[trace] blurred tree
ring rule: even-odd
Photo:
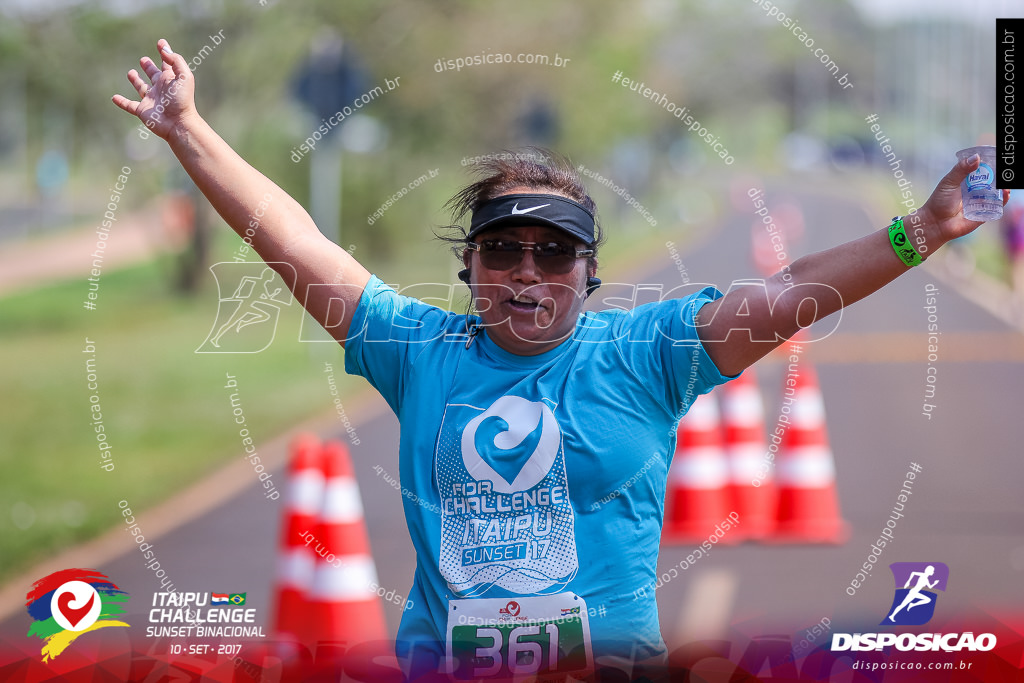
[[[129,91],[123,74],[163,36],[195,65],[199,111],[246,159],[302,201],[309,195],[308,159],[294,164],[289,155],[320,123],[304,112],[291,89],[292,75],[308,58],[310,46],[324,29],[343,34],[366,68],[364,91],[400,77],[401,87],[377,96],[362,109],[388,130],[388,154],[351,156],[345,168],[343,220],[353,243],[372,234],[396,245],[421,227],[434,193],[450,190],[465,178],[459,159],[527,142],[554,144],[582,159],[600,159],[623,140],[646,138],[653,150],[652,175],[667,167],[666,149],[679,136],[694,138],[671,112],[610,80],[615,71],[640,80],[690,111],[743,155],[742,164],[765,158],[788,128],[847,127],[857,123],[828,114],[868,96],[872,57],[863,48],[867,31],[847,0],[797,4],[791,11],[835,61],[856,77],[857,88],[843,93],[805,45],[756,5],[655,0],[548,3],[536,0],[494,5],[462,0],[345,0],[306,0],[299,4],[226,0],[214,4],[192,1],[158,5],[114,15],[97,2],[83,2],[58,12],[12,13],[0,25],[0,71],[23,74],[31,159],[42,151],[41,113],[48,102],[73,113],[68,145],[73,177],[94,203],[103,197],[108,179],[95,169],[124,163],[124,138],[139,126],[109,105],[109,94]],[[449,172],[429,190],[410,194],[370,228],[364,219],[411,179],[446,163]],[[128,206],[138,206],[173,161],[162,146],[153,158],[140,162]],[[448,61],[500,54],[516,58],[519,54],[557,56],[564,66],[504,63],[448,68]],[[310,82],[305,87],[308,96],[331,95],[333,105],[357,96]],[[825,79],[825,96],[800,88],[807,78]],[[202,228],[198,229],[192,255],[202,258]],[[225,38],[213,51],[203,49],[219,31]],[[523,119],[531,98],[546,103]],[[198,260],[187,272],[203,273]]]

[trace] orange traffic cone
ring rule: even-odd
[[[325,490],[316,537],[316,563],[309,598],[310,608],[306,634],[308,643],[323,641],[353,643],[388,639],[382,602],[378,594],[377,575],[369,544],[358,487],[347,448],[339,441],[326,442],[323,450],[325,479]]]
[[[275,631],[282,640],[298,640],[307,617],[306,594],[312,584],[315,554],[306,541],[315,532],[323,495],[324,483],[319,439],[312,434],[299,434],[291,444],[291,459],[289,469],[289,489],[282,518],[282,529],[277,574]]]
[[[765,277],[770,277],[789,263],[786,251],[792,252],[794,248],[802,239],[804,232],[804,219],[799,205],[788,200],[781,200],[773,205],[771,215],[775,218],[769,225],[764,222],[765,216],[754,220],[751,226],[751,239],[752,255],[755,267]],[[749,197],[756,201],[763,196],[762,192]]]
[[[741,521],[732,539],[744,538],[759,540],[769,535],[774,526],[777,496],[772,463],[766,461],[765,414],[764,404],[753,368],[747,368],[739,377],[722,386],[721,404],[726,456],[728,462],[730,499]]]
[[[776,528],[770,541],[784,543],[842,543],[849,536],[848,524],[841,519],[836,489],[834,458],[827,439],[824,404],[815,372],[809,362],[803,361],[793,389],[790,422],[782,437],[777,465],[777,479],[779,490],[779,500]]]
[[[669,475],[670,506],[662,539],[668,543],[703,542],[728,513],[727,470],[717,403],[707,394],[696,398],[679,424],[676,451]]]

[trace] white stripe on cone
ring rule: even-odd
[[[764,420],[764,410],[760,395],[756,387],[750,386],[742,386],[736,389],[727,392],[723,398],[723,422],[727,425],[743,427],[758,427],[762,425]]]
[[[709,395],[705,394],[695,398],[687,412],[682,419],[681,428],[693,432],[703,432],[718,429],[719,423],[719,416],[716,402]]]
[[[315,554],[304,546],[283,550],[278,558],[278,588],[293,588],[299,590],[306,590],[312,582],[315,564],[314,560]]]
[[[374,563],[371,557],[366,555],[342,555],[336,559],[342,566],[338,567],[324,561],[319,562],[308,597],[311,601],[328,602],[360,601],[378,597],[376,592],[371,588],[371,584],[379,584]]]
[[[363,521],[363,510],[357,482],[351,477],[337,477],[327,481],[324,494],[324,503],[320,515],[320,521],[325,523],[338,524],[354,523]]]
[[[791,449],[787,458],[781,460],[778,464],[778,480],[781,485],[797,488],[815,489],[833,486],[835,482],[835,471],[832,453],[828,447],[818,446],[806,446]]]
[[[685,448],[674,462],[673,470],[673,481],[678,485],[693,489],[717,489],[726,485],[728,478],[728,467],[721,448],[717,447]]]
[[[297,512],[301,514],[316,515],[319,511],[324,490],[324,476],[318,469],[303,469],[291,475],[291,479],[286,509],[291,512]]]
[[[794,392],[791,422],[791,427],[808,430],[825,428],[825,411],[821,391],[813,387],[805,387]]]
[[[726,448],[732,473],[734,483],[749,485],[752,480],[760,475],[765,459],[766,449],[763,444],[750,443],[746,444],[737,444]]]

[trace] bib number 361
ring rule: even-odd
[[[589,617],[585,601],[572,593],[563,593],[551,596],[526,596],[513,599],[472,599],[449,602],[448,645],[448,671],[455,679],[468,679],[585,671],[591,666]]]
[[[456,627],[453,632],[453,651],[456,677],[461,678],[570,671],[585,668],[586,656],[583,646],[583,629],[579,619],[555,623],[533,624],[524,625],[468,626]]]

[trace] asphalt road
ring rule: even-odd
[[[663,633],[670,647],[698,638],[729,634],[801,633],[827,616],[832,625],[878,623],[892,600],[893,582],[885,565],[898,561],[939,561],[950,566],[950,584],[941,601],[947,616],[995,606],[1024,611],[1024,496],[1019,492],[1024,475],[1020,444],[1024,441],[1024,421],[1019,418],[1024,371],[1021,335],[962,297],[925,265],[875,295],[847,309],[834,335],[808,346],[804,356],[818,369],[836,463],[838,496],[852,535],[844,545],[761,545],[721,546],[657,591]],[[248,592],[248,601],[269,633],[280,502],[267,501],[253,485],[201,518],[155,540],[158,559],[180,591]],[[397,420],[388,411],[356,427],[361,444],[351,447],[380,584],[405,597],[411,582],[415,558],[402,515],[400,495],[372,469],[378,464],[392,476],[397,474]],[[779,190],[768,185],[766,199],[770,211],[787,196],[800,204],[806,225],[804,241],[788,248],[793,257],[852,239],[881,227],[887,220],[847,200]],[[681,254],[690,281],[713,283],[726,290],[732,280],[757,276],[748,254],[753,209],[740,206],[695,249]],[[99,567],[133,596],[125,620],[142,625],[159,584],[135,551]],[[903,516],[876,570],[852,598],[845,591],[888,518],[912,460],[921,466]],[[933,418],[922,416],[927,369],[925,288],[930,282],[938,288],[936,307],[941,338],[937,359]],[[770,357],[756,367],[772,424],[782,391],[783,366]],[[651,270],[641,281],[676,286],[682,276],[665,249],[651,256]],[[0,623],[0,639],[24,638],[28,619],[22,613]],[[693,548],[665,545],[658,562],[663,571],[678,564]],[[388,627],[394,634],[402,612],[399,605],[385,604]],[[340,425],[336,433],[322,435],[347,440]]]

